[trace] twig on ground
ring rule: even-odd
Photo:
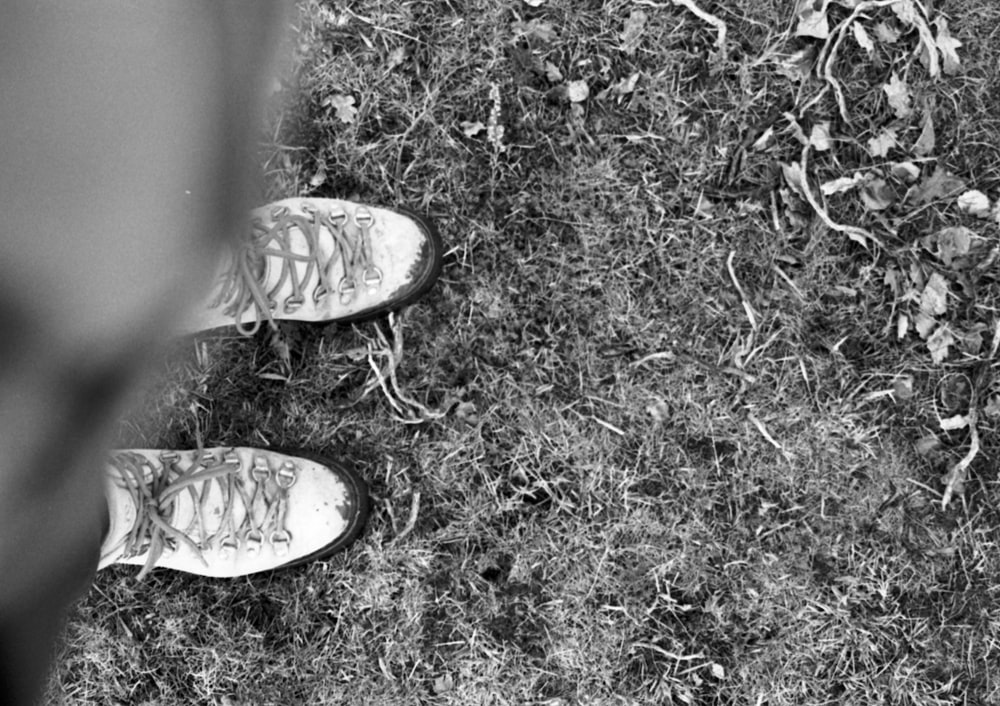
[[[727,58],[726,42],[727,36],[727,26],[725,22],[719,18],[703,10],[697,6],[693,0],[670,0],[671,4],[675,6],[682,6],[694,14],[700,19],[716,28],[717,32],[716,48],[719,52],[720,57],[724,62]],[[661,2],[653,2],[649,0],[634,0],[635,4],[640,5],[657,8],[666,7],[666,4]]]
[[[942,509],[946,509],[954,494],[962,495],[969,467],[978,455],[980,448],[980,440],[978,430],[978,411],[974,394],[973,399],[967,418],[970,431],[970,448],[966,455],[948,471],[942,480],[946,487],[942,500]]]
[[[802,149],[800,165],[803,177],[801,186],[804,195],[809,204],[828,227],[835,231],[844,233],[851,239],[867,248],[870,242],[878,245],[883,248],[885,247],[879,238],[867,230],[859,227],[837,223],[831,218],[812,192],[808,183],[808,154],[811,146],[807,144]]]
[[[406,524],[400,532],[391,540],[390,544],[394,544],[400,541],[408,535],[414,528],[418,517],[421,494],[419,491],[414,491],[411,498],[411,504],[409,516]]]
[[[741,298],[742,305],[747,315],[753,331],[757,331],[759,327],[756,314],[745,293],[736,276],[733,266],[733,262],[736,252],[731,250],[726,262],[728,272],[733,283]]]
[[[851,120],[839,81],[833,76],[833,65],[837,56],[837,51],[846,34],[847,30],[862,13],[868,10],[893,4],[899,0],[868,0],[859,4],[849,16],[836,27],[832,34],[836,38],[831,42],[827,41],[821,51],[817,63],[817,73],[821,72],[821,76],[833,88],[841,115],[846,124],[850,124]]]

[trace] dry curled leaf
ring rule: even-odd
[[[887,96],[889,103],[898,118],[903,119],[909,118],[912,114],[912,98],[908,87],[906,81],[893,72],[891,76],[888,84],[883,85],[883,91]]]
[[[962,46],[963,43],[951,36],[946,20],[943,16],[938,18],[935,22],[938,32],[935,41],[937,48],[941,53],[944,72],[949,75],[956,75],[961,69],[961,64],[960,59],[957,53],[957,49]]]
[[[954,343],[954,339],[947,326],[941,325],[927,340],[926,344],[934,363],[939,364],[943,362],[947,357],[950,351],[950,347]]]
[[[917,186],[912,188],[907,196],[907,200],[915,200],[917,205],[921,205],[950,196],[964,189],[965,182],[938,165],[932,175],[925,177]]]
[[[355,100],[353,96],[335,93],[324,99],[323,105],[334,108],[337,116],[340,121],[346,124],[354,123],[358,112],[355,106]]]
[[[934,316],[941,315],[947,312],[948,281],[940,274],[935,272],[930,276],[921,296],[920,306],[922,311]]]
[[[829,121],[824,121],[813,125],[809,139],[809,144],[818,151],[825,151],[831,149],[831,144],[830,125]]]
[[[568,83],[566,89],[568,99],[574,103],[584,102],[589,96],[589,87],[585,80],[576,80]]]
[[[989,218],[991,211],[991,206],[989,198],[982,192],[977,190],[970,190],[960,195],[957,200],[960,211],[981,219]]]
[[[970,230],[962,226],[946,227],[924,240],[925,247],[936,246],[936,255],[946,266],[950,267],[955,259],[969,253],[974,233]]]
[[[880,211],[888,208],[895,203],[897,199],[897,195],[894,188],[885,180],[880,178],[875,178],[867,182],[860,193],[862,201],[867,209],[873,211]]]
[[[897,135],[897,130],[894,128],[886,128],[875,137],[871,138],[868,142],[869,151],[873,157],[883,157],[887,155],[890,149],[898,146]]]
[[[936,144],[936,138],[933,121],[932,112],[928,105],[925,109],[922,118],[922,126],[921,133],[913,148],[913,152],[919,157],[924,157],[928,156],[934,151]]]
[[[626,20],[621,35],[621,50],[630,56],[634,54],[640,43],[648,17],[646,13],[639,9],[633,9],[629,16]]]
[[[860,22],[854,22],[852,25],[852,29],[855,39],[860,47],[865,50],[869,57],[874,56],[875,47],[874,43]]]
[[[826,39],[830,36],[829,24],[826,12],[826,3],[821,3],[820,7],[816,7],[816,3],[812,0],[801,0],[797,14],[798,20],[795,36],[802,36]]]
[[[845,192],[851,190],[864,181],[864,177],[860,172],[856,172],[853,177],[842,177],[823,183],[820,188],[822,193],[827,196]]]

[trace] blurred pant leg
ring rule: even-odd
[[[31,703],[43,683],[49,653],[67,605],[86,588],[96,565],[105,511],[99,472],[107,438],[131,386],[153,358],[175,320],[202,291],[220,242],[234,234],[244,209],[248,174],[245,157],[273,42],[282,28],[283,6],[270,0],[140,1],[13,0],[0,5],[0,329],[0,704]]]

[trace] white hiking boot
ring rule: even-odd
[[[312,198],[290,198],[253,210],[249,236],[224,256],[208,301],[183,325],[181,334],[234,325],[242,334],[253,335],[265,321],[272,325],[275,319],[315,322],[353,322],[401,308],[417,299],[432,287],[442,268],[443,245],[437,230],[429,220],[409,211],[367,206],[343,200]]]
[[[99,570],[115,563],[141,565],[140,579],[156,566],[212,577],[233,577],[290,567],[327,557],[351,543],[361,531],[369,509],[367,486],[358,475],[335,461],[301,451],[286,452],[251,448],[212,448],[199,451],[125,450],[112,452],[107,468],[106,491],[109,509],[109,528],[102,546]]]

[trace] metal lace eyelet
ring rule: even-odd
[[[297,479],[297,470],[294,464],[290,461],[285,461],[275,474],[275,482],[280,488],[287,489],[292,487],[295,483]]]
[[[271,472],[266,459],[262,456],[256,456],[253,462],[253,466],[251,471],[251,475],[254,480],[258,482],[263,482],[267,480]]]
[[[217,462],[217,458],[214,452],[206,450],[201,453],[200,460],[205,465],[213,464],[213,465]]]
[[[159,454],[160,460],[166,462],[170,462],[179,460],[180,456],[178,452],[171,450],[164,450]]]
[[[223,559],[228,559],[235,555],[239,548],[240,544],[239,539],[230,534],[225,537],[220,544],[219,552]]]
[[[329,220],[336,226],[342,226],[348,221],[348,216],[345,210],[337,204],[330,209],[328,216]]]
[[[371,226],[374,222],[374,218],[370,211],[366,208],[362,207],[355,212],[354,220],[356,224],[363,229]]]
[[[238,454],[234,450],[230,449],[223,454],[223,464],[233,466],[240,466],[240,460]]]
[[[264,541],[264,537],[261,531],[256,529],[252,529],[247,532],[245,537],[247,553],[251,556],[256,556],[260,551]]]
[[[270,213],[272,220],[277,220],[289,214],[289,210],[287,206],[281,205],[279,206],[275,206],[271,209]]]
[[[370,266],[364,270],[363,280],[369,290],[375,290],[381,284],[383,277],[381,270],[375,266]]]
[[[353,279],[344,278],[340,282],[338,288],[341,303],[345,305],[351,303],[355,297],[356,291],[356,286]]]
[[[284,305],[284,310],[286,314],[291,314],[298,310],[304,303],[304,298],[300,295],[294,295],[286,298]]]
[[[313,294],[313,299],[316,304],[329,293],[329,289],[325,286],[320,284],[315,287]]]
[[[289,551],[289,547],[291,539],[291,534],[285,530],[276,530],[270,534],[269,540],[274,550],[275,556],[286,556]]]
[[[311,216],[314,216],[318,209],[312,202],[303,200],[300,204],[300,209],[302,212]]]

